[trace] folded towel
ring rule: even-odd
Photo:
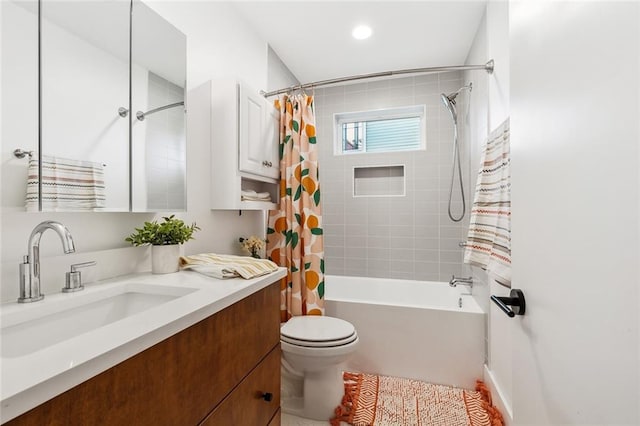
[[[246,201],[269,201],[271,200],[271,196],[269,192],[258,192],[251,190],[242,190],[241,193],[241,200]]]
[[[271,200],[271,198],[270,197],[266,198],[262,198],[245,196],[241,196],[241,201],[261,201],[266,202],[264,201],[270,202]]]
[[[279,267],[273,262],[266,259],[258,259],[247,256],[221,255],[210,253],[196,254],[198,255],[184,256],[180,257],[180,264],[183,269],[191,269],[202,274],[218,278],[226,278],[241,277],[245,279],[250,279],[276,271]]]
[[[234,269],[218,265],[193,265],[184,268],[189,268],[189,269],[214,278],[221,279],[236,278],[240,276],[236,273]]]

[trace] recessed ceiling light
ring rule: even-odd
[[[352,32],[352,36],[357,39],[360,40],[366,39],[370,37],[372,33],[372,29],[368,26],[364,25],[360,25],[356,27],[355,27]]]

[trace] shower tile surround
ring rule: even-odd
[[[440,100],[440,94],[458,90],[464,83],[462,73],[456,72],[384,80],[325,88],[315,90],[316,121],[318,136],[320,182],[323,189],[323,222],[325,237],[325,258],[327,274],[441,281],[448,281],[452,274],[461,275],[469,272],[469,267],[462,264],[463,250],[457,245],[466,239],[469,215],[468,208],[463,221],[456,223],[448,219],[447,210],[453,153],[453,121]],[[369,110],[426,104],[426,150],[389,153],[334,155],[333,114]],[[388,197],[353,197],[353,167],[382,166],[404,165],[405,195]],[[469,186],[468,145],[465,128],[467,92],[458,97],[460,148],[467,206],[472,195]],[[453,212],[461,211],[459,192],[454,189]]]

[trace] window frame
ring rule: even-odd
[[[333,120],[334,150],[334,156],[345,155],[370,154],[381,154],[397,152],[402,152],[421,151],[426,150],[426,104],[416,105],[350,112],[333,113]],[[343,124],[348,123],[386,120],[401,119],[408,118],[420,118],[420,146],[416,148],[385,151],[367,152],[366,139],[366,135],[364,141],[362,150],[344,151],[342,138],[343,130]]]

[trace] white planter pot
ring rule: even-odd
[[[164,274],[177,272],[179,269],[179,258],[181,254],[181,245],[176,244],[174,245],[152,245],[152,250],[151,254],[152,260],[152,274]]]

